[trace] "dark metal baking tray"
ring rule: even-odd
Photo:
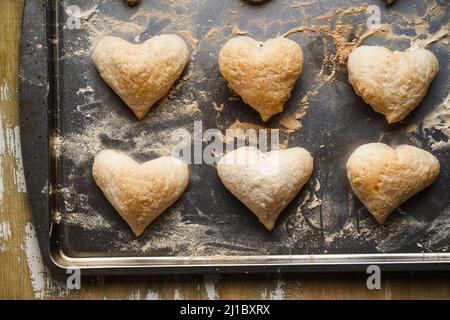
[[[359,98],[348,83],[345,65],[340,64],[336,45],[350,42],[365,30],[369,15],[367,5],[379,5],[382,23],[391,24],[393,33],[367,38],[365,44],[381,44],[393,49],[406,49],[412,38],[426,26],[431,35],[448,22],[448,1],[399,1],[387,8],[382,1],[272,1],[256,7],[237,0],[211,1],[186,0],[182,1],[144,0],[137,6],[129,7],[122,1],[91,0],[49,1],[26,1],[20,56],[20,117],[23,153],[27,187],[42,254],[49,268],[57,274],[64,275],[68,267],[82,268],[84,274],[122,274],[233,272],[316,271],[363,270],[369,264],[382,264],[384,269],[401,270],[450,269],[450,148],[444,147],[432,151],[441,161],[441,174],[434,184],[402,205],[389,219],[385,226],[379,226],[352,193],[346,178],[345,162],[351,152],[361,144],[378,141],[393,144],[408,143],[430,150],[436,141],[449,139],[441,132],[421,124],[438,107],[449,93],[448,65],[449,49],[441,40],[428,45],[440,60],[440,71],[421,105],[400,124],[390,125]],[[149,226],[141,237],[136,238],[97,188],[90,174],[94,154],[105,147],[121,150],[141,161],[170,153],[170,131],[180,127],[192,130],[193,120],[202,120],[204,128],[225,129],[237,121],[262,125],[258,115],[233,95],[220,75],[217,64],[217,53],[228,38],[244,33],[261,40],[283,34],[294,28],[314,25],[316,31],[294,33],[288,37],[302,45],[305,58],[304,70],[282,115],[273,117],[265,126],[279,129],[281,116],[305,110],[306,114],[300,119],[303,128],[292,132],[281,130],[281,140],[290,147],[301,146],[311,151],[316,162],[313,177],[281,215],[273,232],[266,231],[253,214],[227,191],[219,181],[214,165],[190,165],[191,180],[186,193],[168,210]],[[93,37],[102,33],[140,42],[160,33],[179,33],[190,45],[192,60],[173,90],[139,122],[113,91],[102,81],[91,62],[90,53]],[[68,8],[71,4],[80,7],[81,29],[67,28]]]

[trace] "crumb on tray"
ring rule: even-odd
[[[137,3],[139,0],[126,0],[129,5],[131,6]]]

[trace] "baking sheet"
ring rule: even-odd
[[[50,130],[51,152],[56,156],[49,182],[53,195],[52,209],[57,212],[58,227],[53,239],[67,259],[114,257],[189,257],[212,256],[221,257],[346,254],[419,253],[446,253],[450,245],[450,175],[448,47],[448,38],[440,39],[449,20],[447,1],[398,1],[388,9],[382,1],[272,1],[255,7],[239,0],[211,1],[184,0],[180,1],[145,0],[130,9],[123,1],[91,1],[71,0],[57,2],[58,27],[56,31],[57,61],[53,64],[56,80],[49,90],[56,89],[54,104],[50,107],[55,113],[54,130]],[[202,121],[203,129],[251,128],[260,126],[280,129],[281,147],[304,147],[314,155],[315,169],[310,181],[280,216],[273,231],[268,233],[251,212],[225,189],[218,178],[214,165],[191,165],[189,188],[176,203],[149,226],[141,237],[135,238],[129,228],[107,201],[92,179],[91,168],[95,154],[106,147],[120,150],[141,161],[169,154],[176,143],[170,137],[175,128],[185,128],[192,132],[195,120]],[[347,55],[367,33],[368,6],[373,4],[380,8],[382,28],[364,40],[363,44],[380,44],[392,49],[406,49],[412,44],[425,46],[435,53],[440,62],[440,71],[421,105],[400,124],[389,125],[357,96],[347,81],[345,61]],[[180,34],[190,46],[191,60],[181,78],[167,96],[140,122],[99,76],[90,59],[91,47],[102,35],[115,35],[137,44],[163,32]],[[261,41],[285,34],[302,47],[305,60],[303,72],[282,114],[275,116],[267,123],[262,123],[258,114],[231,93],[218,71],[217,54],[227,40],[238,35],[249,35]],[[345,163],[352,151],[361,144],[378,141],[393,145],[407,143],[432,151],[441,162],[441,173],[437,182],[399,207],[383,226],[379,226],[352,193],[346,177]],[[79,7],[80,29],[67,28],[67,20],[74,5]],[[22,68],[21,82],[29,81],[30,73]],[[24,38],[35,46],[31,34]]]

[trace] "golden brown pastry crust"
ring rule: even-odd
[[[349,55],[348,62],[348,73],[349,81],[358,95],[376,111],[385,115],[388,123],[393,123],[401,121],[414,109],[415,109],[425,96],[429,86],[439,70],[439,64],[437,59],[433,53],[425,49],[412,49],[404,52],[392,51],[384,47],[378,46],[362,46],[357,48]]]
[[[93,49],[92,59],[101,76],[105,81],[122,99],[126,103],[139,119],[143,118],[153,105],[168,93],[181,74],[189,59],[189,50],[183,39],[176,35],[161,35],[152,38],[141,44],[132,44],[120,38],[108,36],[100,39]]]
[[[176,201],[182,195],[188,184],[189,174],[187,164],[173,157],[162,157],[140,164],[124,154],[111,150],[103,150],[95,158],[92,170],[93,178],[108,200],[132,229],[136,236],[140,235],[149,224]]]
[[[225,187],[252,211],[269,231],[273,229],[275,223],[282,210],[288,205],[311,176],[313,168],[313,159],[307,150],[300,148],[293,148],[265,153],[260,152],[256,147],[241,147],[225,155],[217,165],[218,174]]]
[[[228,81],[229,87],[235,92],[242,97],[242,99],[259,113],[263,121],[267,121],[272,116],[283,111],[283,106],[288,99],[302,70],[303,62],[303,54],[299,45],[294,41],[281,37],[268,40],[264,42],[259,42],[249,37],[240,36],[229,40],[224,46],[220,52],[219,57],[219,66],[224,79]]]
[[[349,158],[347,164],[347,173],[349,181],[353,190],[359,199],[372,214],[380,224],[384,223],[391,212],[395,209],[402,203],[434,182],[438,176],[440,167],[439,162],[432,154],[416,147],[407,145],[400,145],[393,149],[387,145],[380,143],[369,143],[361,146],[355,150]]]

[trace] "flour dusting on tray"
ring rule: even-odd
[[[383,11],[383,25],[368,32],[366,25],[368,4],[363,1],[335,1],[336,7],[325,1],[273,1],[263,6],[254,7],[239,1],[223,1],[221,10],[217,10],[217,0],[144,1],[131,8],[122,1],[63,1],[62,10],[77,4],[81,9],[81,30],[60,29],[61,71],[60,133],[58,144],[60,159],[60,209],[64,235],[63,244],[69,251],[103,255],[142,256],[194,256],[401,252],[444,252],[449,249],[450,225],[449,204],[432,189],[402,205],[392,216],[385,227],[379,227],[350,191],[345,174],[345,161],[356,146],[376,139],[415,144],[435,150],[440,159],[448,159],[449,127],[448,84],[443,92],[430,92],[439,103],[418,107],[433,111],[395,129],[388,128],[359,100],[348,83],[345,65],[348,54],[360,44],[380,44],[395,49],[406,49],[421,39],[433,40],[427,44],[433,52],[448,54],[448,39],[437,26],[446,17],[437,1],[428,1],[419,8],[399,4]],[[260,226],[256,218],[221,185],[214,165],[191,165],[189,185],[185,195],[149,226],[141,237],[135,238],[126,224],[108,203],[93,181],[91,171],[93,159],[99,151],[108,148],[122,151],[141,162],[169,154],[178,142],[172,139],[173,130],[180,127],[192,132],[194,121],[202,121],[203,129],[218,128],[223,131],[229,128],[261,128],[280,129],[281,148],[300,146],[313,152],[315,171],[310,181],[281,215],[273,232],[269,233]],[[119,36],[133,43],[140,43],[163,32],[180,34],[190,46],[191,59],[186,69],[169,94],[153,107],[142,121],[138,121],[124,103],[100,78],[91,61],[91,48],[100,37],[107,35]],[[256,114],[228,89],[218,70],[217,57],[220,49],[228,39],[243,34],[261,40],[284,35],[300,44],[305,54],[304,70],[283,113],[264,124]],[[433,187],[449,191],[443,179],[449,179],[447,172]]]

